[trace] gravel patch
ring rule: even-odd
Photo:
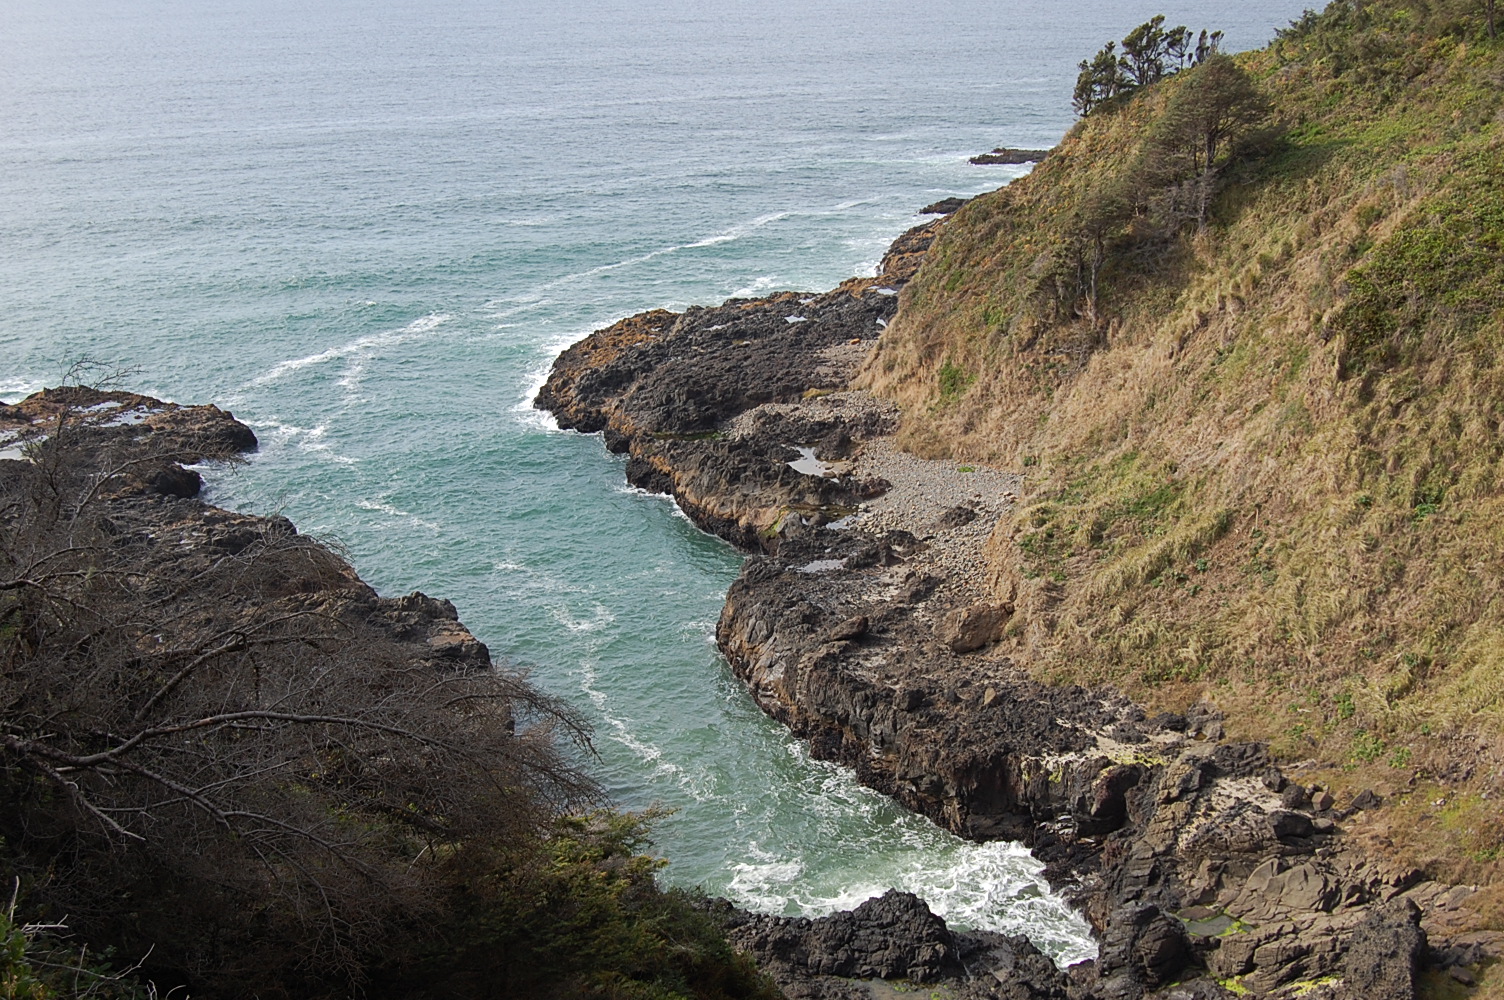
[[[889,438],[878,438],[865,443],[855,460],[854,473],[861,478],[882,477],[892,485],[884,495],[862,505],[862,509],[850,519],[851,526],[875,533],[904,529],[929,544],[925,557],[929,570],[947,581],[943,588],[978,599],[986,590],[985,545],[1000,519],[1011,510],[1018,497],[1022,476],[991,467],[950,461],[928,460],[897,450]]]

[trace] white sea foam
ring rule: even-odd
[[[680,506],[676,497],[669,493],[651,491],[628,484],[620,484],[612,488],[613,492],[627,495],[636,496],[669,504],[671,516],[677,517],[689,522],[694,523]]]
[[[587,330],[570,333],[540,348],[538,362],[527,371],[523,391],[511,408],[511,412],[520,424],[544,432],[563,433],[552,413],[535,407],[533,403],[551,373],[554,362],[563,351],[595,330],[609,323],[602,323]]]
[[[45,383],[30,379],[12,379],[0,381],[0,400],[11,401],[28,396],[46,387]]]
[[[721,232],[691,242],[667,246],[632,257],[565,275],[534,286],[526,296],[491,300],[484,305],[485,309],[496,309],[499,304],[509,302],[520,303],[516,308],[508,312],[489,313],[490,318],[501,318],[520,309],[531,307],[544,300],[543,293],[583,280],[649,262],[673,254],[732,242],[768,225],[788,218],[794,213],[781,211],[759,216],[745,223],[735,225]]]
[[[805,866],[797,860],[780,860],[757,850],[753,844],[753,853],[764,855],[757,860],[736,863],[731,866],[733,875],[727,887],[727,895],[747,908],[766,912],[781,913],[787,909],[789,901],[788,886],[804,873]]]
[[[732,292],[729,298],[755,298],[785,283],[777,275],[764,275],[758,277],[750,284],[744,286]],[[724,328],[724,325],[709,328],[713,330]]]
[[[381,501],[363,500],[356,500],[356,506],[366,510],[388,514],[397,517],[406,517],[411,516],[408,512],[400,509],[390,504]]]
[[[387,349],[427,335],[451,319],[450,314],[431,314],[413,321],[400,329],[362,336],[336,347],[276,364],[266,372],[250,381],[249,386],[260,387],[274,383],[299,370],[331,361],[348,358],[353,359],[339,381],[340,386],[350,389],[356,386],[370,360]]]
[[[1097,948],[1085,920],[1047,889],[1041,866],[1022,845],[1004,842],[975,844],[959,840],[917,816],[899,813],[888,799],[856,782],[853,774],[835,764],[811,759],[807,747],[789,738],[782,747],[795,763],[793,782],[773,794],[792,796],[804,814],[817,820],[817,839],[798,838],[786,845],[770,844],[764,836],[742,845],[742,857],[730,859],[725,894],[741,905],[765,912],[818,916],[853,907],[892,888],[913,892],[955,927],[1025,934],[1039,947],[1064,965],[1094,956]]]
[[[594,632],[606,628],[616,620],[616,616],[603,605],[595,603],[588,617],[574,617],[567,608],[554,608],[552,612],[553,618],[571,632]]]

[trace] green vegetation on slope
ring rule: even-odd
[[[1396,851],[1447,876],[1492,882],[1504,827],[1480,820],[1504,786],[1490,763],[1504,726],[1504,438],[1504,46],[1487,33],[1485,4],[1469,0],[1340,2],[1296,22],[1267,48],[1223,63],[1224,92],[1241,89],[1238,123],[1209,157],[1166,135],[1207,132],[1182,110],[1207,104],[1191,69],[1092,112],[1031,176],[964,206],[942,234],[863,379],[905,406],[902,444],[924,455],[1029,468],[1027,500],[988,545],[995,588],[1019,606],[1007,642],[1043,679],[1112,684],[1169,709],[1209,696],[1228,710],[1233,732],[1268,739],[1287,760],[1317,759],[1340,785],[1415,793],[1404,823],[1384,832]]]

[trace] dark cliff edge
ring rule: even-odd
[[[536,402],[567,428],[603,433],[608,449],[629,454],[627,477],[636,486],[672,494],[692,521],[752,554],[728,595],[717,633],[719,646],[758,704],[809,744],[815,756],[850,766],[861,780],[963,837],[1023,840],[1047,866],[1047,875],[1086,915],[1099,935],[1100,957],[1061,974],[1023,944],[993,940],[925,949],[914,920],[890,920],[875,930],[859,908],[862,937],[914,958],[886,965],[832,956],[818,941],[849,932],[747,916],[738,935],[792,996],[866,996],[864,979],[940,980],[959,997],[1259,996],[1412,997],[1425,967],[1477,963],[1477,943],[1462,932],[1455,906],[1472,890],[1427,881],[1420,872],[1368,857],[1342,833],[1345,820],[1375,797],[1346,803],[1274,765],[1264,745],[1224,741],[1220,712],[1211,704],[1153,717],[1116,691],[1043,685],[990,648],[1014,609],[988,601],[971,553],[1016,497],[974,467],[921,462],[892,452],[893,409],[845,386],[896,311],[895,292],[912,276],[944,218],[903,234],[876,279],[854,279],[823,295],[789,293],[675,314],[660,310],[626,319],[564,351]],[[893,503],[899,473],[909,476],[912,501]],[[932,500],[963,481],[957,502]]]

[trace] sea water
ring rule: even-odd
[[[818,290],[867,270],[928,201],[996,188],[1028,168],[969,166],[966,157],[998,145],[1049,147],[1068,128],[1075,63],[1158,11],[1175,24],[1225,29],[1230,49],[1262,44],[1304,5],[1083,0],[564,0],[335,0],[313,5],[282,0],[6,0],[0,21],[0,399],[52,384],[84,357],[136,368],[131,387],[182,402],[218,402],[252,425],[263,445],[247,466],[210,475],[207,499],[241,510],[290,515],[303,530],[342,544],[363,576],[383,592],[448,596],[495,655],[578,707],[594,725],[595,773],[622,807],[674,809],[656,825],[658,850],[673,860],[664,877],[767,912],[821,914],[896,886],[916,891],[959,926],[1022,931],[1064,962],[1095,953],[1084,923],[1048,891],[1022,847],[963,843],[856,784],[848,772],[818,761],[754,708],[713,648],[713,624],[741,557],[694,529],[668,501],[624,487],[621,463],[596,438],[561,432],[529,403],[557,351],[594,329],[641,309],[705,304],[787,288]]]

